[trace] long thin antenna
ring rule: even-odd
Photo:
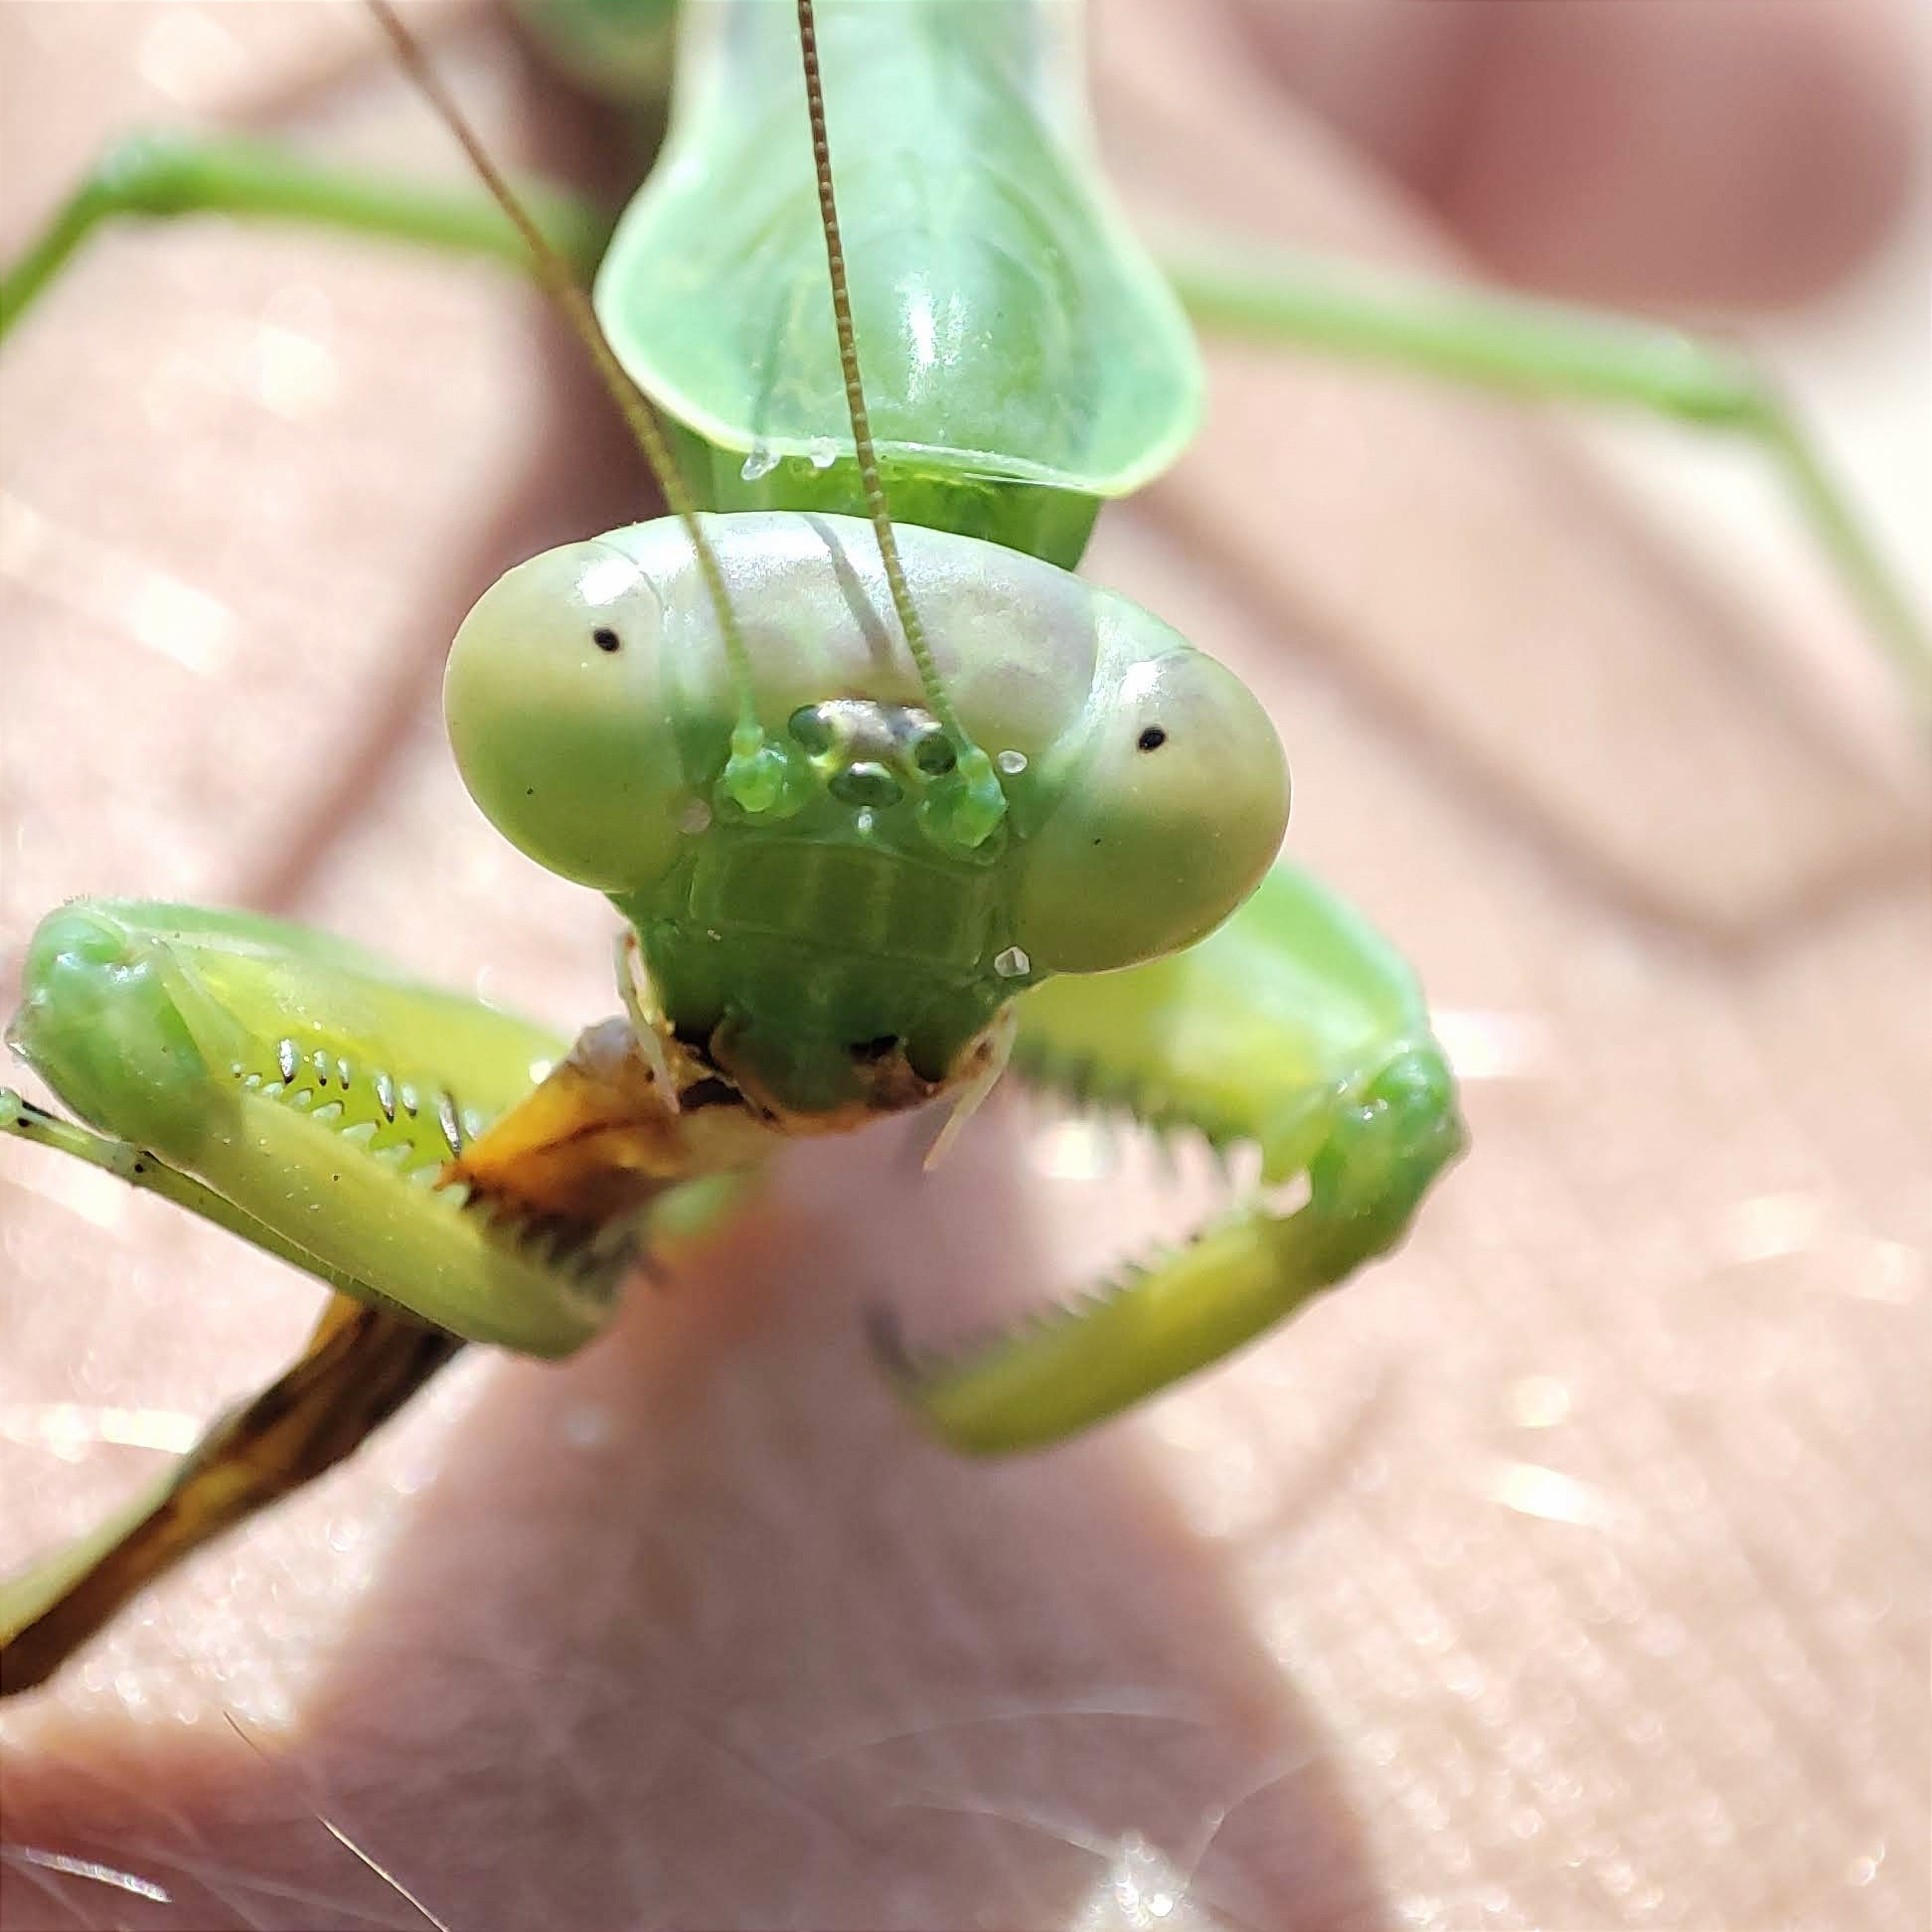
[[[717,615],[739,705],[739,733],[763,734],[757,723],[749,654],[730,602],[718,557],[699,521],[696,503],[675,461],[654,409],[614,353],[598,321],[589,296],[571,268],[534,222],[389,0],[365,0],[391,43],[404,72],[457,139],[482,183],[525,242],[542,282],[584,348],[635,438],[669,508],[684,523]],[[734,750],[750,749],[734,738]]]
[[[969,743],[945,689],[905,578],[877,458],[859,366],[846,267],[834,192],[813,0],[797,0],[797,15],[821,219],[826,245],[839,353],[860,477],[871,521],[876,533],[891,598],[932,713],[959,749]]]

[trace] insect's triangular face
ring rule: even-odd
[[[977,1038],[1011,997],[1049,972],[1115,969],[1192,942],[1246,897],[1277,852],[1288,806],[1285,765],[1269,720],[1239,681],[1139,607],[1026,555],[910,526],[898,534],[963,734],[989,752],[1008,810],[992,837],[962,845],[942,808],[958,776],[955,739],[923,706],[920,682],[892,640],[892,605],[869,526],[773,513],[708,519],[713,551],[747,650],[754,728],[786,758],[786,784],[776,805],[747,810],[728,783],[740,722],[729,661],[695,553],[675,520],[634,527],[531,561],[488,591],[459,632],[446,682],[451,734],[471,793],[508,838],[549,867],[609,893],[632,923],[674,1033],[703,1043],[795,1115],[877,1099],[893,1052],[927,1084],[954,1078]],[[890,1104],[923,1096],[899,1081]]]

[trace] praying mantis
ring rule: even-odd
[[[1384,1245],[1399,1231],[1420,1193],[1459,1146],[1459,1134],[1447,1085],[1447,1073],[1428,1040],[1413,986],[1383,948],[1346,915],[1331,907],[1328,897],[1282,874],[1268,890],[1272,895],[1256,917],[1250,932],[1271,920],[1284,935],[1323,933],[1325,944],[1350,962],[1342,977],[1358,985],[1374,985],[1366,1005],[1373,1010],[1366,1031],[1381,1057],[1369,1071],[1355,1065],[1314,1083],[1333,1102],[1340,1094],[1344,1109],[1359,1109],[1368,1115],[1386,1115],[1411,1106],[1420,1125],[1419,1151],[1403,1146],[1402,1161],[1414,1154],[1414,1174],[1387,1193],[1372,1188],[1363,1205],[1350,1207],[1344,1218],[1363,1223],[1359,1231],[1368,1248],[1319,1262],[1305,1281],[1296,1276],[1296,1299],[1302,1287],[1310,1287],[1314,1273],[1330,1276],[1345,1273],[1368,1252]],[[1107,1042],[1134,1027],[1134,992],[1121,990],[1127,982],[1094,982],[1101,991],[1064,1004],[1054,1027],[1044,1023],[1031,1046],[1022,1021],[1022,1061],[1030,1057],[1037,1071],[1047,1072],[1097,1065],[1104,1074],[1113,1074],[1116,1086],[1131,1087],[1137,1082],[1125,1069],[1107,1067]],[[713,481],[730,487],[733,480],[753,494],[753,500],[773,500],[773,494],[788,485],[809,493],[822,489],[828,493],[849,485],[845,458],[835,455],[830,462],[821,462],[816,446],[830,431],[819,426],[819,419],[814,419],[810,429],[766,436],[746,448],[728,450],[723,462],[713,462]],[[660,1068],[661,1078],[669,1078],[684,1092],[724,1077],[741,1095],[759,1086],[764,1107],[796,1115],[833,1115],[857,1098],[871,1106],[878,1097],[876,1086],[857,1093],[849,1087],[788,1086],[787,1081],[797,1069],[786,1065],[781,1073],[772,1055],[721,1065],[721,1052],[714,1045],[702,1060]],[[1131,1376],[1125,1391],[1105,1384],[1105,1377],[1101,1377],[1101,1391],[1083,1406],[1077,1401],[1070,1417],[1057,1413],[1048,1399],[1043,1407],[1041,1389],[1024,1389],[1018,1398],[1018,1409],[1000,1407],[999,1402],[1013,1398],[1007,1391],[993,1391],[993,1405],[978,1422],[971,1417],[946,1425],[962,1445],[984,1449],[1019,1447],[1028,1440],[1046,1438],[1093,1419],[1143,1391]],[[917,747],[908,747],[894,739],[895,725],[875,716],[864,719],[820,719],[818,727],[826,733],[823,745],[805,744],[812,755],[837,755],[840,770],[849,775],[862,767],[871,767],[863,781],[877,785],[882,781],[874,773],[883,766],[893,782],[906,782],[911,774],[893,759],[909,759],[917,770]],[[973,1046],[984,1030],[977,1024],[986,1016],[976,1009],[973,1024],[952,1030],[944,1051],[906,1052],[902,1067],[892,1051],[881,1052],[880,1059],[886,1063],[898,1087],[906,1087],[906,1069],[917,1076],[920,1097],[934,1087],[945,1087],[959,1053]],[[1322,1145],[1322,1135],[1309,1139],[1307,1115],[1268,1156],[1272,1179],[1283,1179],[1307,1163],[1312,1149]],[[1223,315],[1255,306],[1263,297],[1247,286],[1208,286],[1212,279],[1204,272],[1196,285],[1196,300],[1207,308],[1218,303]],[[127,936],[126,930],[104,931],[98,927],[81,934],[62,926],[54,936],[59,945],[48,955],[58,959],[83,955],[96,941],[105,947],[117,947]],[[918,483],[910,483],[905,492],[888,482],[888,496],[900,514],[917,523],[921,514],[945,520],[959,516],[968,517],[968,526],[993,535],[993,526],[972,523],[972,513],[947,506],[934,510],[915,502],[906,507],[907,496],[917,497]],[[1076,524],[1092,507],[1068,509],[1062,504],[1055,504],[1050,513],[1065,520],[1041,542],[1050,555],[1065,557],[1078,545],[1078,529],[1069,535],[1065,524]],[[1468,362],[1480,362],[1493,354],[1479,330],[1472,336],[1459,336],[1458,328],[1444,328],[1435,339],[1452,345],[1443,353],[1451,363],[1459,353]],[[952,764],[938,777],[948,778],[967,766],[973,749],[988,749],[959,734],[947,733]],[[1259,827],[1264,836],[1269,828],[1269,808],[1265,799],[1243,796],[1238,821],[1247,827]],[[1173,1361],[1159,1357],[1146,1363],[1146,1372],[1137,1378],[1147,1385],[1170,1378],[1179,1362],[1192,1366],[1187,1348]],[[489,1337],[517,1345],[537,1345],[545,1354],[550,1348],[544,1336],[558,1333],[548,1328],[544,1335],[505,1328],[489,1332]],[[1008,978],[1027,978],[1035,951],[1046,961],[1052,949],[1036,945],[1033,950],[1017,942],[997,950],[995,958],[1016,952],[1027,962]],[[1065,1365],[1045,1359],[1028,1359],[1042,1373],[1056,1388],[1069,1385]],[[1038,479],[1029,477],[1017,496],[1031,510],[1039,510],[1048,493],[1038,488]],[[1132,890],[1132,876],[1139,866],[1131,866],[1127,876],[1111,882],[1101,896],[1110,900],[1124,900]],[[574,1347],[601,1319],[601,1310],[593,1310],[580,1331],[570,1327],[556,1347]],[[680,1043],[689,1047],[684,1036],[691,1028],[657,1027],[663,1050],[669,1055]],[[458,1156],[471,1132],[462,1121],[453,1133],[440,1121],[450,1156]],[[540,1050],[531,1039],[519,1037],[515,1046],[521,1064],[556,1054]],[[1143,748],[1139,741],[1151,730],[1164,730],[1159,721],[1136,727],[1136,747],[1146,756],[1166,748],[1165,738]],[[1192,1263],[1210,1274],[1225,1263],[1210,1239],[1207,1250]],[[270,1044],[274,1052],[274,1072],[280,1073],[280,1087],[293,1087],[293,1073],[279,1063],[287,1036]],[[1556,336],[1549,345],[1549,356],[1557,360],[1574,353],[1575,336]],[[1198,1106],[1180,1103],[1171,1109],[1176,1117],[1202,1126],[1220,1122],[1205,1122]],[[896,1022],[879,1034],[882,1041],[905,1043],[910,1037],[910,1021],[900,1025]],[[653,979],[674,978],[683,968],[664,957],[653,963]],[[513,714],[521,700],[513,696],[478,701],[484,709],[498,708]],[[943,698],[936,698],[928,679],[925,712],[930,719],[943,718]],[[970,1381],[963,1383],[965,1410],[974,1410],[985,1398],[985,1382],[975,1396]],[[936,550],[920,561],[933,582],[944,576]],[[1193,845],[1217,845],[1224,838],[1219,831],[1195,831]],[[1360,1015],[1351,1015],[1346,1031],[1350,1033],[1349,1046],[1359,1046],[1363,1032]],[[717,782],[726,783],[726,793],[741,810],[748,810],[749,789],[730,793],[730,780],[721,777]],[[1391,1068],[1399,1068],[1395,1084],[1385,1091],[1374,1091],[1372,1082]],[[752,763],[772,747],[770,742],[752,740],[743,754]],[[1126,1011],[1107,1010],[1107,991],[1119,991],[1128,1004]],[[1589,372],[1582,380],[1582,388],[1604,380],[1595,363],[1583,356]],[[693,226],[686,231],[686,245],[692,245],[692,236],[706,225],[706,212],[688,219]],[[1240,728],[1230,718],[1212,737],[1218,744]],[[1690,412],[1719,413],[1716,403],[1705,398],[1690,406]],[[1244,980],[1253,969],[1244,959],[1230,971],[1230,980]],[[980,505],[987,494],[976,478],[965,495]],[[1243,1324],[1238,1319],[1225,1334],[1212,1337],[1216,1348],[1223,1339],[1237,1339]],[[41,1122],[19,1117],[15,1126],[31,1126],[43,1135],[55,1132]],[[578,861],[569,868],[579,876],[600,872],[596,865]],[[886,608],[888,601],[876,586],[867,593],[876,608]],[[1038,1434],[1017,1415],[1019,1409],[1041,1418]],[[501,779],[489,781],[499,793],[514,789],[514,784]],[[267,1065],[252,1069],[268,1084],[275,1084]],[[676,211],[668,215],[659,208],[659,220],[676,229]],[[339,1081],[347,1094],[353,1081],[350,1072],[341,1072]],[[337,1067],[351,1054],[331,1051],[329,1056]],[[1040,763],[1046,752],[1021,753],[1031,763]],[[638,1038],[649,1038],[652,1027],[639,1021]],[[1257,794],[1265,794],[1269,780],[1265,776],[1256,782]],[[839,562],[850,565],[853,551],[840,551]],[[885,746],[891,755],[858,755],[858,748],[876,754]],[[856,798],[845,801],[858,810],[867,810],[863,801]],[[262,929],[250,928],[251,943],[263,938]],[[1006,1364],[999,1364],[990,1378],[997,1383]],[[1039,1013],[1050,1013],[1046,998],[1037,1004]],[[864,273],[864,259],[854,261],[855,276]],[[1046,890],[1046,899],[1058,900],[1061,890]],[[1177,439],[1177,428],[1164,432],[1167,443]],[[377,1104],[387,1116],[392,1112],[377,1094]],[[1873,604],[1883,604],[1885,597],[1880,585]],[[1076,1384],[1086,1371],[1077,1368],[1070,1378]],[[678,811],[690,811],[691,800],[681,800]],[[1107,955],[1107,964],[1125,964],[1122,959]],[[994,748],[1013,752],[1019,745],[1002,745]],[[1135,1303],[1128,1299],[1117,1306],[1134,1309]],[[790,362],[777,363],[791,377]],[[450,1317],[450,1326],[462,1328],[461,1321]],[[994,1050],[987,1046],[981,1058],[990,1058]],[[1192,922],[1199,923],[1207,915],[1191,915]],[[156,1136],[132,1136],[143,1143]],[[685,448],[686,466],[690,466],[690,448]],[[1087,1025],[1097,1029],[1097,1035],[1084,1032]],[[745,787],[758,781],[747,775]],[[730,1160],[739,1159],[736,1150],[730,1150]],[[645,1007],[645,1018],[658,1010]],[[1409,1055],[1417,1052],[1424,1055],[1421,1061]],[[661,241],[661,236],[650,236],[654,244]],[[65,1632],[61,1641],[72,1646]],[[998,534],[1009,534],[1001,525]],[[622,1259],[625,1250],[618,1250],[618,1259]],[[1463,341],[1461,351],[1454,346]],[[1121,471],[1131,479],[1131,471]],[[1233,1056],[1241,1056],[1237,1046]],[[1252,873],[1252,864],[1244,863]],[[1293,936],[1288,947],[1293,950]]]

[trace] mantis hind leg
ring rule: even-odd
[[[338,1294],[330,1299],[304,1352],[281,1376],[212,1426],[193,1450],[135,1502],[89,1533],[0,1584],[0,1698],[38,1687],[146,1586],[221,1533],[317,1478],[353,1452],[464,1346],[458,1338]]]
[[[1080,1100],[1120,1105],[1151,1126],[1199,1130],[1217,1144],[1256,1144],[1268,1184],[1306,1177],[1306,1204],[1284,1214],[1263,1204],[1243,1205],[1177,1253],[1130,1272],[1118,1282],[966,1351],[930,1354],[908,1350],[888,1328],[874,1335],[889,1375],[929,1428],[964,1453],[997,1454],[1047,1445],[1094,1424],[1241,1347],[1399,1242],[1422,1197],[1465,1145],[1452,1077],[1409,970],[1369,926],[1302,873],[1277,865],[1256,895],[1213,935],[1188,952],[1119,973],[1047,982],[1023,997],[1014,1062],[1032,1082]]]

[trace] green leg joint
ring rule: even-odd
[[[402,183],[387,175],[316,163],[272,142],[237,136],[204,136],[159,132],[128,137],[107,148],[82,184],[0,276],[0,339],[58,275],[84,239],[102,222],[115,217],[167,218],[199,214],[220,214],[305,225],[494,260],[524,272],[533,271],[527,248],[506,216],[480,190]],[[519,191],[540,228],[560,253],[587,279],[601,253],[611,223],[600,210],[555,188],[532,184]]]

